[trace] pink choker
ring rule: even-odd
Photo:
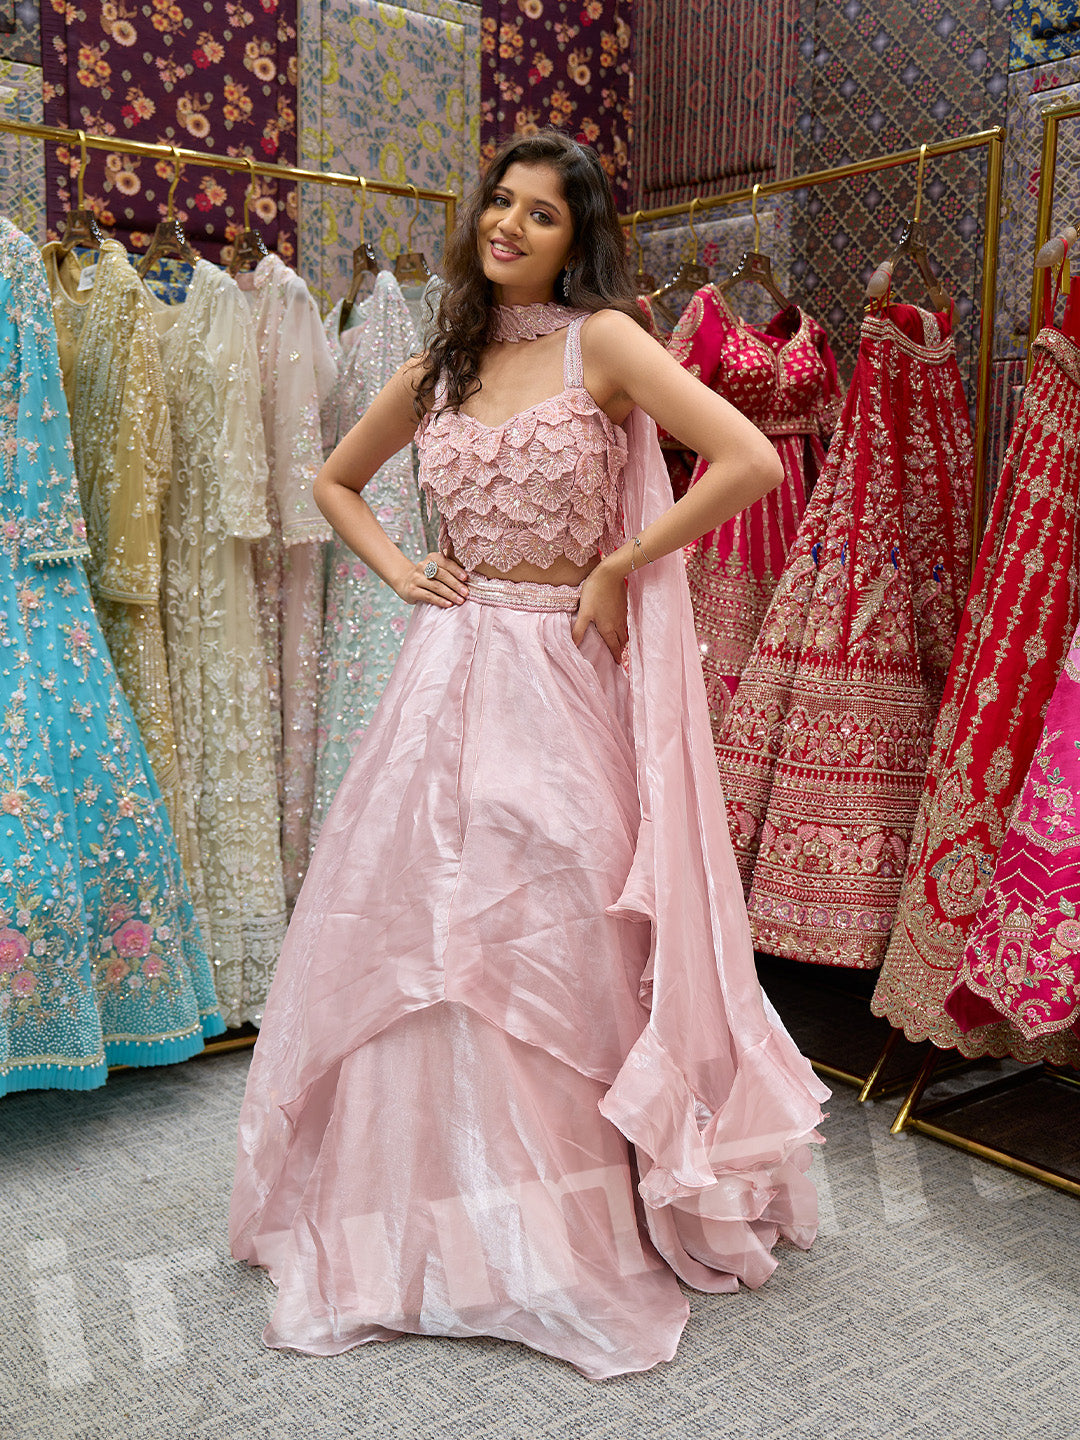
[[[589,313],[571,308],[554,302],[542,302],[518,306],[496,306],[493,339],[502,342],[513,342],[534,339],[566,328],[573,319]]]

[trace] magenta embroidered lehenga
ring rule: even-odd
[[[761,329],[751,327],[733,312],[720,286],[712,284],[696,292],[667,343],[668,351],[689,371],[730,402],[770,438],[784,466],[784,478],[779,486],[717,529],[702,536],[686,551],[687,573],[715,739],[719,742],[724,720],[784,566],[811,491],[825,461],[825,445],[841,408],[836,363],[822,327],[796,305],[788,306]],[[701,476],[707,463],[699,459],[693,469],[691,484]]]
[[[502,1336],[568,1360],[592,1378],[642,1369],[672,1356],[689,1310],[675,1276],[705,1291],[730,1291],[768,1278],[778,1237],[808,1246],[816,1228],[816,1196],[806,1173],[824,1091],[760,992],[716,774],[681,556],[673,554],[631,579],[629,679],[592,629],[579,650],[571,636],[576,589],[470,577],[470,599],[448,610],[418,605],[390,682],[327,816],[288,936],[254,1056],[242,1117],[230,1232],[235,1256],[265,1266],[280,1288],[266,1343],[325,1355],[404,1333]],[[465,567],[586,558],[636,532],[671,503],[654,427],[639,411],[615,428],[583,387],[577,319],[567,327],[565,390],[495,427],[438,407],[420,426],[421,478]],[[571,313],[544,305],[545,332],[566,327]]]

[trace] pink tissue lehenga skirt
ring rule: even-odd
[[[592,1379],[642,1369],[673,1356],[689,1310],[674,1272],[705,1290],[727,1291],[764,1282],[776,1263],[769,1251],[781,1234],[806,1247],[816,1226],[816,1198],[805,1172],[817,1104],[794,1084],[797,1135],[784,1138],[767,1102],[733,1101],[768,1135],[743,1173],[726,1175],[702,1198],[648,1212],[635,1187],[651,1161],[599,1109],[648,1022],[650,926],[617,907],[634,859],[640,818],[629,682],[594,630],[579,651],[570,634],[577,591],[471,578],[469,602],[451,610],[418,606],[385,696],[329,812],[292,922],[254,1055],[241,1120],[230,1230],[234,1256],[265,1267],[280,1290],[265,1344],[324,1355],[407,1333],[502,1337],[569,1361]],[[772,1040],[754,1049],[755,1078],[767,1069]]]

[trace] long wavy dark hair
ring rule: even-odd
[[[595,150],[554,129],[544,129],[533,135],[511,137],[498,148],[483,179],[465,201],[445,253],[439,309],[416,391],[417,414],[422,415],[432,402],[439,374],[447,376],[447,408],[456,409],[482,387],[478,374],[481,355],[493,337],[495,303],[492,284],[484,274],[477,243],[478,222],[509,167],[515,163],[549,165],[558,173],[574,229],[574,264],[556,277],[556,297],[575,309],[594,311],[609,308],[621,311],[645,326],[630,275],[625,244],[610,185]]]

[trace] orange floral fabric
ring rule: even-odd
[[[104,0],[94,5],[48,0],[42,6],[45,123],[217,153],[245,153],[262,160],[296,164],[297,0],[225,0],[208,8],[199,0]],[[157,222],[165,215],[173,168],[170,162],[92,149],[84,183],[86,207],[95,210],[101,223],[132,249],[144,249]],[[242,226],[246,175],[191,166],[185,168],[175,195],[175,210],[193,244],[208,260],[228,260],[233,236]],[[252,198],[252,217],[269,246],[287,261],[295,254],[296,188],[257,176]],[[56,233],[75,198],[66,147],[46,146],[47,225]]]
[[[596,148],[612,183],[619,209],[630,206],[629,155],[632,120],[630,85],[631,53],[630,0],[482,0],[481,162],[489,159],[499,141],[514,131],[527,134],[548,125],[555,125]]]

